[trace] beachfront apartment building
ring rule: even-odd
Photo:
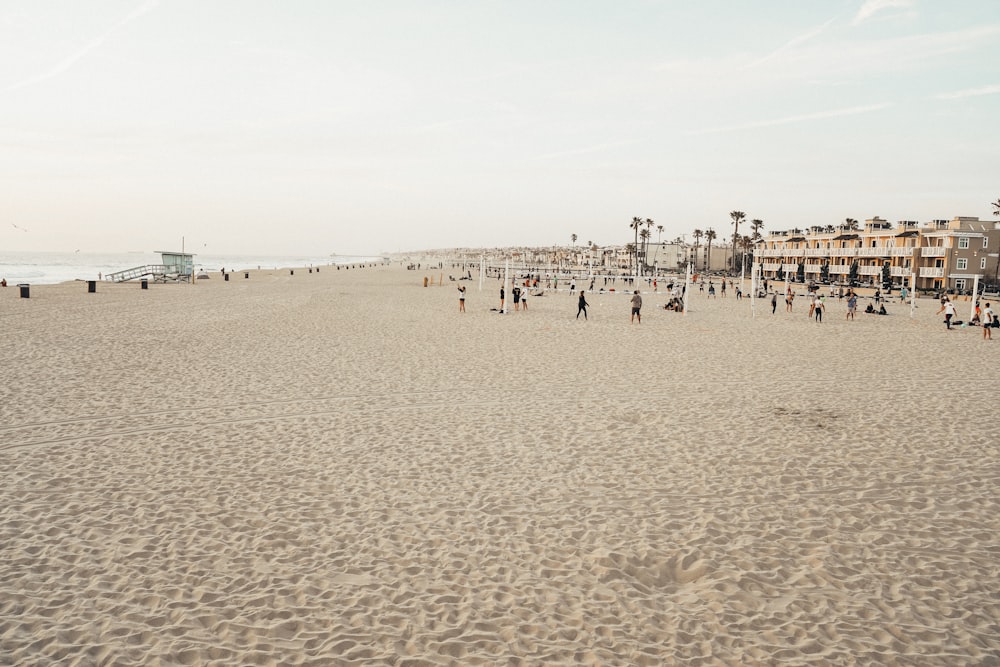
[[[688,262],[692,262],[692,270],[696,272],[709,271],[725,271],[731,256],[731,248],[726,245],[715,245],[710,248],[704,244],[695,244],[672,242],[667,243],[650,243],[646,251],[646,261],[649,266],[655,268],[657,272],[683,272],[686,268]]]
[[[987,286],[993,291],[997,290],[998,256],[1000,249],[1000,222],[980,221],[978,217],[956,217],[951,220],[936,220],[923,224],[913,221],[900,221],[894,224],[876,216],[862,225],[814,226],[809,228],[770,232],[756,247],[755,255],[765,279],[804,282],[883,286],[887,283],[895,288],[909,287],[914,276],[917,290],[936,291],[953,290],[959,293],[971,290],[977,277],[981,286]]]

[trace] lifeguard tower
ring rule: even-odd
[[[139,266],[106,275],[106,279],[115,282],[123,282],[138,278],[151,277],[156,282],[170,282],[191,281],[193,274],[193,260],[194,254],[181,252],[165,251],[157,251],[161,256],[161,263]]]

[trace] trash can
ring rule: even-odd
[[[88,293],[96,293],[96,281],[94,280],[89,280],[88,283]]]
[[[230,276],[227,272],[227,274],[224,274],[224,280],[228,282],[230,280]]]
[[[20,291],[20,298],[30,298],[30,284],[18,284]]]
[[[142,279],[141,282],[141,289],[146,290],[148,289],[148,279]]]
[[[245,279],[248,279],[249,277],[249,273],[247,272],[246,271],[244,275]]]

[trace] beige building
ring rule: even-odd
[[[895,288],[910,285],[915,272],[917,290],[971,290],[976,276],[995,290],[1000,242],[1000,222],[981,221],[976,217],[960,217],[921,224],[911,221],[889,222],[876,216],[857,229],[842,225],[772,232],[757,244],[756,257],[765,278],[783,280],[786,274],[794,281],[882,286],[886,279]]]

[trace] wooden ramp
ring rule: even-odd
[[[152,277],[155,281],[178,280],[187,280],[189,276],[178,274],[176,267],[162,264],[149,264],[107,274],[106,279],[113,282],[122,282],[145,277]]]

